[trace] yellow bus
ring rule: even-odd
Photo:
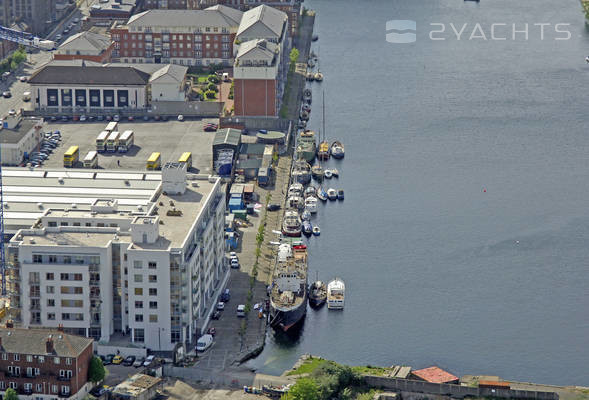
[[[186,170],[189,170],[192,166],[192,153],[190,152],[184,152],[179,159],[178,162],[186,164]]]
[[[72,167],[78,162],[79,156],[79,147],[77,146],[70,146],[66,152],[64,154],[64,167]]]
[[[153,152],[148,159],[146,164],[146,168],[149,170],[159,170],[161,165],[161,154],[158,152]]]

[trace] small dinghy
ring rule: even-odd
[[[319,82],[323,80],[323,74],[320,72],[318,72],[314,74],[314,79]]]
[[[311,196],[315,196],[317,192],[317,189],[313,186],[309,186],[305,189],[304,194],[304,196],[305,198]]]
[[[327,196],[327,192],[321,187],[319,187],[317,191],[317,197],[322,201],[327,201],[328,197]]]
[[[339,189],[337,193],[337,199],[340,200],[344,200],[344,191],[343,189]]]
[[[308,72],[306,75],[306,79],[309,81],[313,81],[315,79],[315,75],[311,72]]]
[[[315,225],[313,228],[313,235],[315,236],[319,236],[320,234],[320,230],[319,226]]]
[[[329,188],[327,191],[327,196],[329,200],[333,200],[332,201],[337,199],[338,195],[336,190],[332,188]]]
[[[334,141],[331,146],[330,150],[332,158],[340,159],[344,158],[345,152],[344,147],[342,143],[338,141]]]
[[[332,170],[328,169],[324,171],[324,177],[327,179],[331,179],[333,177],[333,173]]]
[[[324,176],[324,172],[323,168],[319,165],[314,165],[312,168],[312,177],[316,180],[320,182],[323,180]]]

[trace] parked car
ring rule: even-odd
[[[113,364],[117,365],[122,363],[124,360],[123,356],[117,355],[113,358],[112,363]]]
[[[77,24],[79,22],[79,18],[74,18],[73,21],[74,24]]]
[[[55,116],[51,116],[50,119],[51,122],[55,122],[57,121],[57,117]]]
[[[169,118],[167,116],[163,116],[161,117],[162,121],[166,122],[167,121],[168,121]]]
[[[235,258],[234,258],[230,260],[230,264],[231,268],[235,269],[239,269],[240,267],[239,261]]]
[[[145,357],[141,356],[137,358],[133,364],[133,366],[137,368],[143,366],[143,365],[145,361]]]
[[[134,117],[132,116],[128,116],[128,121],[134,121]]]
[[[225,303],[229,301],[231,296],[230,295],[230,291],[229,289],[225,289],[223,293],[221,295],[221,301]]]
[[[70,29],[66,27],[63,31],[63,35],[67,35],[70,31]]]
[[[75,114],[72,118],[73,121],[78,121],[80,120],[80,116],[76,115]]]
[[[111,121],[112,119],[113,118],[109,115],[108,115],[105,117],[106,121]]]
[[[178,115],[177,119],[179,120],[177,121],[182,121],[184,120],[184,116],[182,115]]]
[[[107,355],[106,355],[103,361],[103,364],[106,365],[112,364],[112,362],[115,356],[114,354],[109,354]]]
[[[28,78],[25,76],[20,76],[19,79],[20,82],[26,82]]]
[[[123,362],[123,365],[128,366],[132,366],[134,363],[136,359],[136,357],[132,355],[128,356],[127,356]]]
[[[61,117],[61,119],[63,122],[67,122],[69,120],[68,116],[65,115]]]
[[[98,121],[102,121],[104,120],[104,116],[100,115],[96,117],[97,122]]]
[[[57,41],[60,41],[62,38],[62,34],[58,34],[55,36],[55,40]]]
[[[10,98],[12,96],[10,91],[4,91],[2,94],[3,97],[6,98]]]
[[[108,387],[101,386],[97,386],[88,392],[93,396],[96,397],[100,397],[107,393],[109,391]]]
[[[222,302],[218,302],[217,306],[217,310],[222,311],[220,310],[224,310],[225,306],[224,302],[220,301]]]
[[[120,121],[120,117],[118,114],[114,115],[113,120],[113,121],[118,122]]]
[[[211,319],[216,320],[218,320],[219,319],[221,315],[220,311],[214,311],[211,317]]]
[[[148,367],[154,362],[155,358],[155,356],[153,355],[148,355],[143,364],[144,367]]]
[[[276,211],[280,210],[281,206],[280,204],[268,204],[267,209],[269,211]]]
[[[207,330],[207,334],[208,334],[214,337],[216,334],[216,328],[212,327],[211,327]]]
[[[208,132],[212,132],[217,131],[217,126],[218,125],[209,123],[210,124],[205,124],[204,129],[204,131]]]
[[[196,350],[200,352],[207,350],[208,348],[212,346],[213,342],[213,336],[209,334],[205,334],[198,339],[196,347]]]
[[[149,121],[150,117],[147,115],[146,114],[143,118],[144,121]]]
[[[79,119],[80,122],[84,122],[88,119],[87,118],[85,115],[81,115]]]

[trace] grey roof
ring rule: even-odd
[[[208,27],[218,27],[235,28],[240,22],[233,19],[233,16],[229,16],[219,9],[215,10],[163,10],[155,9],[136,14],[129,18],[127,25],[137,27]]]
[[[215,10],[223,14],[227,18],[232,19],[230,20],[234,21],[234,26],[238,26],[240,24],[243,14],[243,12],[237,9],[230,7],[229,7],[222,5],[216,5],[207,8],[204,10]]]
[[[86,31],[83,31],[70,37],[59,46],[58,51],[62,50],[79,51],[95,51],[99,54],[108,49],[112,42],[108,36]]]
[[[219,129],[216,134],[213,142],[213,146],[227,144],[235,146],[239,146],[241,142],[241,133],[239,130],[231,128]]]
[[[253,158],[255,159],[239,160],[236,169],[258,169],[261,167],[262,161],[261,159],[257,159]]]
[[[237,34],[238,37],[242,35],[249,35],[247,31],[257,26],[261,29],[254,33],[256,38],[263,38],[273,36],[279,38],[282,34],[283,29],[288,19],[286,13],[271,7],[264,5],[259,6],[249,10],[244,13]],[[260,36],[261,33],[265,36]]]
[[[29,80],[29,84],[62,84],[85,85],[144,85],[148,83],[150,75],[135,68],[131,67],[124,67],[104,66],[100,67],[94,66],[85,66],[81,67],[73,66],[48,65],[35,72]]]
[[[168,77],[177,82],[178,83],[182,83],[185,77],[189,67],[178,65],[169,64],[162,67],[153,73],[151,75],[149,81],[152,82],[159,79],[163,77]]]
[[[255,155],[263,155],[265,150],[266,144],[260,143],[243,143],[240,148],[240,153],[242,154]]]
[[[36,329],[4,328],[0,328],[1,348],[2,352],[37,355],[48,355],[46,348],[46,341],[50,337],[53,341],[54,352],[49,355],[64,357],[78,357],[87,347],[92,345],[94,339],[67,334],[56,330]]]
[[[52,59],[45,64],[40,67],[39,69],[40,69],[44,66],[50,65],[53,66],[79,66],[77,67],[86,66],[103,66],[104,64],[102,63],[93,61],[77,59],[71,60],[60,60]]]
[[[276,53],[278,47],[275,43],[269,42],[264,39],[253,39],[245,42],[239,45],[239,48],[235,59],[243,59],[259,61],[264,61],[268,63],[271,63]]]
[[[17,129],[12,129],[4,128],[0,130],[0,143],[5,144],[16,144],[40,121],[36,120],[22,120],[16,128]]]

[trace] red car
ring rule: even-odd
[[[213,131],[217,131],[218,127],[216,124],[209,123],[204,125],[204,131],[209,132]]]
[[[207,330],[207,334],[209,334],[213,336],[213,338],[216,334],[216,328],[212,327]]]

